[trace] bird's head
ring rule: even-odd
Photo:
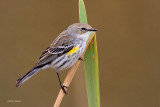
[[[67,30],[67,33],[70,35],[75,37],[76,36],[79,38],[85,38],[83,39],[88,38],[89,38],[90,33],[94,31],[96,31],[98,30],[93,28],[89,25],[84,23],[75,23],[71,25],[70,25]]]

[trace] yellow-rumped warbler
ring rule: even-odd
[[[84,50],[86,46],[86,43],[88,39],[91,32],[94,31],[98,31],[89,25],[84,23],[76,23],[71,25],[66,29],[68,30],[63,31],[52,43],[42,54],[39,59],[39,60],[29,72],[25,75],[19,78],[17,81],[16,87],[17,87],[21,84],[27,80],[41,69],[50,68],[54,68],[56,71],[59,79],[60,85],[64,93],[66,94],[66,92],[64,88],[64,87],[68,88],[62,84],[59,75],[59,71],[65,70],[66,69],[70,67],[79,59],[80,60],[84,60],[81,58],[80,57]]]

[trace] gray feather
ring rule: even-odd
[[[19,78],[17,81],[16,87],[17,87],[23,83],[30,78],[36,73],[40,70],[40,68],[36,68],[34,69],[33,69],[30,71],[25,75]]]

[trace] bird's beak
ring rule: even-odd
[[[88,29],[88,31],[97,31],[97,29],[91,28],[92,29]]]

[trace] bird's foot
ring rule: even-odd
[[[81,57],[80,56],[78,60],[83,61],[85,60]]]
[[[66,86],[61,84],[61,88],[65,94],[67,94],[65,88],[69,88]]]

